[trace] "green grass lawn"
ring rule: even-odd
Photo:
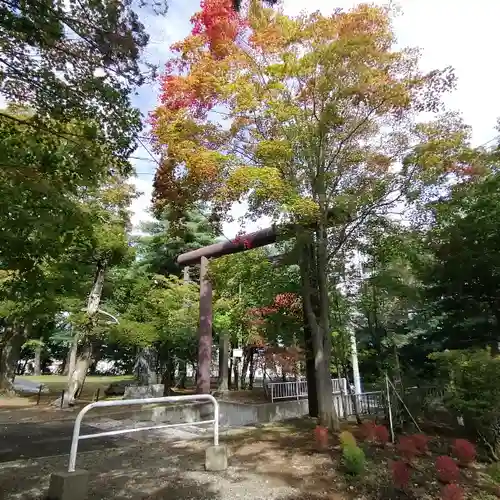
[[[98,388],[100,390],[100,399],[104,399],[105,397],[104,391],[111,383],[126,380],[133,380],[133,376],[129,375],[122,375],[118,376],[88,376],[86,377],[80,400],[91,400]],[[67,376],[59,375],[44,375],[40,376],[17,376],[16,380],[27,380],[31,382],[44,384],[48,389],[49,392],[42,393],[42,400],[53,399],[59,395],[66,388],[67,380]],[[36,398],[36,396],[30,395],[29,398]]]

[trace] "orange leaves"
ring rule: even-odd
[[[175,56],[168,64],[163,78],[160,105],[153,115],[152,123],[158,149],[175,167],[163,166],[156,179],[155,190],[156,203],[209,201],[225,216],[221,207],[245,199],[253,215],[265,215],[301,223],[316,220],[335,205],[353,216],[369,205],[382,204],[398,186],[409,192],[405,179],[416,178],[417,188],[451,169],[468,176],[476,174],[475,163],[462,148],[464,132],[458,128],[442,136],[442,126],[416,129],[414,111],[432,109],[438,104],[441,96],[454,83],[446,72],[421,73],[416,50],[394,50],[391,14],[388,9],[362,4],[348,11],[338,10],[328,17],[317,13],[292,18],[262,7],[260,0],[251,0],[245,20],[232,10],[232,0],[202,0],[200,13],[194,14],[192,34],[172,47]],[[329,206],[319,203],[319,193],[326,193]],[[427,144],[408,152],[424,137]],[[403,169],[393,168],[406,157]],[[314,173],[319,171],[325,172],[319,179]]]
[[[191,106],[194,100],[194,90],[187,85],[186,78],[178,76],[166,75],[162,82],[162,93],[160,97],[160,100],[163,105],[170,110],[174,111]]]

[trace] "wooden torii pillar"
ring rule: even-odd
[[[180,255],[177,259],[177,263],[181,266],[200,264],[200,276],[199,337],[198,360],[197,393],[202,394],[210,394],[210,369],[212,354],[212,287],[208,275],[209,259],[214,259],[223,256],[243,252],[250,249],[262,247],[276,242],[278,234],[277,226],[272,226],[265,229],[239,236],[233,241],[228,240],[197,249]],[[304,318],[304,330],[306,350],[306,366],[308,385],[309,407],[311,416],[318,416],[314,360],[312,354],[310,330]]]

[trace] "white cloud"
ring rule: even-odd
[[[474,143],[483,144],[496,136],[495,124],[500,112],[500,95],[495,91],[500,71],[496,61],[498,44],[497,25],[500,15],[500,3],[493,0],[477,0],[472,4],[463,0],[400,0],[403,14],[394,21],[399,45],[422,48],[421,69],[432,69],[450,66],[455,68],[459,86],[445,101],[450,108],[461,111],[466,122],[472,126]],[[199,7],[199,0],[172,0],[167,18],[148,18],[147,25],[153,42],[148,52],[151,62],[164,64],[168,57],[168,45],[186,35],[190,27],[189,19]],[[150,205],[152,175],[140,177],[136,182],[146,194],[134,204],[134,219],[136,223],[151,217],[143,211]],[[359,3],[351,0],[310,0],[307,4],[307,11],[321,11],[329,14],[337,7],[350,8]],[[287,14],[295,15],[304,10],[304,0],[284,0],[284,9]],[[141,108],[145,114],[157,100],[157,88],[150,88],[141,95],[148,94]],[[231,239],[239,230],[240,224],[236,221],[224,226],[225,235]],[[268,225],[268,220],[255,223],[248,222],[244,230],[250,231]],[[245,205],[234,206],[232,215],[236,219],[244,215]],[[137,171],[155,170],[151,163],[146,166],[137,167]],[[387,2],[375,1],[381,5]]]

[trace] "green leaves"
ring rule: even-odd
[[[195,340],[197,331],[199,310],[198,306],[199,298],[199,290],[197,285],[184,283],[181,279],[174,276],[166,277],[133,270],[121,269],[114,273],[112,277],[112,295],[106,300],[106,304],[120,313],[120,324],[113,328],[112,339],[122,344],[146,347],[155,344],[164,344],[179,350],[190,349]]]
[[[33,111],[38,125],[48,128],[56,135],[61,131],[61,124],[73,121],[93,121],[101,132],[102,144],[116,155],[125,158],[134,146],[134,140],[141,127],[140,114],[130,103],[130,94],[146,81],[148,67],[140,58],[149,38],[130,2],[109,2],[101,3],[88,0],[66,3],[58,1],[39,0],[35,2],[4,2],[0,9],[0,41],[2,55],[0,59],[0,91],[8,102],[30,106]],[[74,138],[79,140],[82,135],[77,133]]]
[[[436,220],[435,228],[429,233],[429,243],[436,260],[425,275],[428,293],[427,298],[431,305],[433,313],[439,320],[441,339],[446,347],[482,346],[498,341],[498,326],[500,318],[498,304],[500,277],[500,240],[498,229],[500,222],[500,176],[495,174],[473,184],[456,187],[450,199],[434,205]]]

